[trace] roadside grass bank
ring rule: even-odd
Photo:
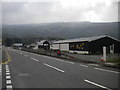
[[[116,58],[115,58],[108,60],[107,59],[107,63],[111,63],[115,65],[120,67],[120,57]]]

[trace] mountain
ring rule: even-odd
[[[36,37],[44,37],[42,38],[51,37],[62,38],[66,39],[71,38],[77,38],[89,36],[103,35],[106,34],[116,38],[118,38],[118,24],[120,24],[120,23],[116,22],[104,23],[99,23],[83,22],[59,22],[57,23],[48,23],[32,24],[24,24],[18,25],[20,24],[16,25],[3,25],[2,28],[3,33],[3,37],[17,37],[21,38]]]

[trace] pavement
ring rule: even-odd
[[[95,88],[103,90],[103,89],[110,90],[118,90],[118,76],[120,72],[118,70],[111,68],[100,66],[96,64],[88,64],[77,62],[65,61],[61,59],[51,57],[42,55],[40,55],[28,52],[7,48],[7,51],[10,57],[11,61],[11,62],[8,63],[3,65],[3,72],[2,76],[3,80],[2,85],[3,88],[26,88],[82,88],[80,89],[87,88],[91,88],[91,89]]]

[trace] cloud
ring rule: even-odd
[[[48,2],[50,1],[44,2],[3,2],[2,11],[3,17],[2,15],[3,23],[4,24],[22,24],[35,23],[39,23],[56,22],[65,22],[63,21],[70,22],[78,22],[83,21],[100,22],[113,22],[118,20],[118,2],[113,2],[110,0],[53,0],[53,2]]]

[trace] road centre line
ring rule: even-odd
[[[53,59],[58,61],[61,61],[61,62],[67,62],[67,63],[74,64],[74,62],[71,62],[71,61],[65,61],[65,60],[61,60],[61,59],[53,58],[54,57],[44,56],[44,55],[41,55],[42,57],[50,58],[50,59]],[[40,56],[40,55],[39,55]]]
[[[86,82],[99,87],[109,90],[113,90],[111,89],[101,85],[88,80],[83,80]]]
[[[60,69],[55,67],[48,64],[44,63],[44,65],[54,69],[63,73],[64,72],[66,72]]]
[[[99,68],[95,68],[93,69],[104,71],[115,73],[117,73],[118,75],[119,72],[108,70]]]
[[[81,64],[80,65],[80,66],[87,67],[88,67],[88,66]]]
[[[68,61],[66,61],[67,63],[74,64],[74,62]]]
[[[39,62],[40,61],[36,59],[31,57],[32,60]]]
[[[58,60],[56,61],[66,62],[72,64],[74,64],[74,62],[68,61],[63,60],[51,57],[43,55],[38,55],[40,54],[31,53],[38,56],[40,56],[45,57],[51,59]],[[27,51],[27,53],[28,53],[28,52]]]
[[[63,62],[68,62],[66,63],[74,64],[74,62],[68,61],[63,60],[59,59],[46,56],[41,55],[44,57],[46,57],[52,59]]]
[[[98,67],[100,65],[96,64],[87,64],[93,66],[97,66]]]

